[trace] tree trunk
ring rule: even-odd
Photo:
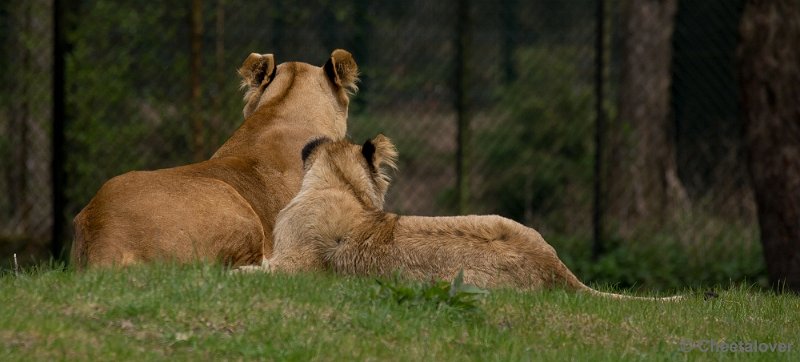
[[[619,100],[619,122],[611,131],[610,141],[612,146],[609,188],[609,215],[619,222],[619,232],[625,235],[641,226],[657,226],[666,220],[669,210],[684,206],[688,203],[685,191],[678,177],[675,156],[675,145],[670,114],[670,68],[672,51],[671,44],[677,0],[629,0],[624,3],[622,14],[622,61]]]
[[[52,17],[53,1],[49,0],[14,2],[7,7],[8,49],[9,60],[4,85],[14,92],[15,97],[8,100],[6,112],[8,121],[6,126],[9,157],[1,162],[6,186],[1,192],[8,192],[0,200],[7,199],[8,212],[0,216],[0,243],[7,238],[19,242],[9,246],[0,244],[0,248],[17,252],[25,260],[44,256],[47,251],[47,243],[51,237],[53,216],[51,191],[52,187],[50,168],[51,160],[51,138],[52,110],[50,106],[52,98],[52,48],[53,44]]]
[[[369,42],[372,37],[372,27],[369,16],[369,7],[370,2],[367,0],[356,0],[354,4],[355,9],[353,15],[354,31],[351,45],[352,53],[357,63],[362,64],[370,64],[368,58],[369,46]],[[369,94],[368,88],[370,81],[369,74],[362,73],[360,76],[359,91],[360,95],[351,99],[351,114],[356,114],[356,112],[365,112],[368,97],[363,95]]]
[[[272,12],[270,13],[272,18],[272,27],[269,53],[273,53],[278,59],[283,59],[286,55],[283,50],[283,44],[285,36],[285,30],[287,27],[287,23],[284,14],[288,9],[290,7],[285,5],[285,0],[276,0],[272,2]]]
[[[468,57],[468,46],[470,42],[469,30],[470,26],[470,0],[458,0],[457,4],[456,45],[454,84],[455,88],[455,104],[457,132],[456,139],[456,182],[458,213],[462,215],[469,213],[470,194],[469,189],[469,148],[468,144],[470,139],[468,107],[467,99],[468,77],[467,61]]]
[[[190,55],[190,61],[191,65],[190,74],[190,87],[191,91],[190,98],[192,126],[192,145],[193,157],[195,161],[201,161],[205,159],[205,129],[202,108],[202,94],[201,83],[202,61],[203,15],[202,0],[192,0],[190,19],[191,32],[190,43],[191,48]]]
[[[517,22],[518,0],[503,0],[501,4],[501,18],[503,27],[501,35],[502,36],[501,47],[501,62],[503,77],[503,81],[505,85],[511,84],[516,78],[516,74],[514,62],[514,53],[517,42],[516,36],[519,30]]]
[[[742,107],[745,119],[745,132],[748,150],[749,168],[755,193],[764,254],[770,279],[775,288],[784,286],[793,291],[800,291],[800,0],[779,0],[771,1],[747,0],[740,25],[740,42],[738,52],[738,65]]]
[[[225,0],[218,0],[216,8],[215,41],[215,82],[216,91],[213,95],[213,114],[210,126],[212,133],[217,134],[221,133],[224,124],[223,99],[226,90],[225,85],[228,78],[228,73],[225,66],[225,44],[224,40],[225,30]],[[219,145],[221,140],[214,137],[211,142],[215,147]]]

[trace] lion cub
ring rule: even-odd
[[[527,289],[558,287],[621,298],[626,296],[596,291],[581,283],[558,257],[556,252],[537,231],[500,216],[474,216],[436,217],[403,216],[383,211],[384,199],[389,183],[387,168],[395,168],[397,150],[387,137],[380,135],[360,146],[346,141],[335,142],[324,138],[311,141],[302,150],[305,174],[299,194],[278,214],[274,231],[274,254],[263,263],[266,270],[287,272],[331,269],[337,273],[361,275],[386,275],[398,271],[405,277],[418,280],[450,279],[463,269],[464,282],[481,287],[513,287]]]

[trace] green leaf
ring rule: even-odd
[[[489,291],[485,289],[480,288],[473,285],[466,284],[461,287],[459,291],[461,293],[473,294],[488,295]]]

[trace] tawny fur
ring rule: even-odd
[[[250,54],[239,70],[245,90],[244,122],[232,136],[208,161],[162,170],[125,173],[106,182],[91,201],[74,219],[75,235],[71,254],[72,262],[76,267],[111,265],[124,265],[155,260],[171,260],[181,262],[200,260],[219,261],[232,265],[256,264],[272,254],[272,232],[276,215],[299,190],[303,172],[300,150],[311,139],[322,136],[337,140],[345,137],[349,98],[348,93],[354,90],[358,70],[352,56],[344,50],[335,50],[323,67],[296,62],[288,62],[276,66],[272,54]]]
[[[338,273],[356,275],[388,275],[398,271],[403,276],[414,280],[451,279],[462,269],[465,282],[482,287],[511,287],[531,290],[558,287],[618,298],[637,298],[593,290],[580,282],[558,257],[556,252],[537,231],[500,216],[475,216],[437,217],[402,216],[383,211],[384,199],[389,183],[386,168],[394,168],[397,151],[386,137],[380,135],[361,146],[343,140],[336,142],[318,142],[305,161],[307,170],[299,193],[278,215],[274,233],[275,247],[273,256],[262,265],[266,270],[290,272],[299,271],[332,270]]]

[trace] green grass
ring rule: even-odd
[[[247,360],[543,360],[674,360],[715,359],[800,360],[800,298],[792,295],[775,295],[740,286],[720,290],[716,299],[704,300],[702,294],[687,290],[688,300],[676,303],[613,300],[561,291],[529,292],[494,290],[487,295],[469,289],[475,300],[469,299],[468,308],[449,302],[453,296],[440,284],[414,284],[393,280],[378,282],[369,278],[348,278],[325,274],[278,275],[250,274],[231,275],[221,267],[204,265],[176,266],[163,265],[81,273],[44,267],[17,275],[7,272],[0,277],[0,360],[189,360],[208,359]],[[680,352],[681,340],[706,340],[778,342],[793,343],[793,351],[788,353],[722,353]]]

